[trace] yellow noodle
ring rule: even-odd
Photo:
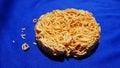
[[[39,36],[41,41],[43,41],[41,42],[48,44],[45,46],[49,45],[53,46],[55,49],[54,45],[55,46],[57,47],[55,48],[59,50],[59,47],[65,47],[65,44],[69,44],[68,47],[72,49],[75,49],[76,46],[80,44],[82,46],[90,45],[88,47],[92,46],[92,45],[95,41],[95,40],[99,38],[100,32],[100,28],[98,24],[97,25],[96,21],[92,15],[92,14],[86,11],[73,9],[67,9],[65,10],[54,10],[54,11],[41,16],[36,26],[36,29],[41,30],[41,34],[40,32],[37,36]],[[74,41],[74,43],[72,42],[70,41]]]

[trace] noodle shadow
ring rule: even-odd
[[[42,44],[38,44],[38,42],[36,40],[37,46],[42,53],[48,58],[52,60],[60,62],[64,62],[65,55],[55,56],[53,56],[49,54],[42,49]]]
[[[38,44],[38,42],[36,40],[37,46],[42,53],[48,58],[51,60],[53,60],[59,62],[64,62],[65,59],[70,60],[68,59],[72,58],[74,57],[68,57],[64,55],[54,56],[49,54],[42,49],[42,44]],[[74,58],[74,59],[78,60],[82,60],[87,58],[90,57],[94,52],[95,54],[96,49],[97,50],[99,43],[95,44],[97,45],[91,47],[90,50],[87,51],[87,54],[84,55],[79,57],[80,58]]]
[[[90,47],[90,49],[86,52],[88,53],[84,55],[79,57],[80,58],[76,58],[74,59],[81,60],[85,59],[89,57],[96,52],[97,49],[99,44],[101,43],[98,43],[94,46]]]

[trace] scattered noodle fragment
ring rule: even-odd
[[[26,51],[27,50],[31,47],[26,43],[23,43],[22,46],[22,50]]]
[[[21,28],[22,31],[26,30],[26,28]]]
[[[21,32],[24,32],[26,29],[27,28],[21,28]]]
[[[24,39],[26,39],[26,34],[21,34],[21,38]]]
[[[15,43],[15,40],[13,40],[12,43]]]
[[[33,19],[33,22],[36,23],[37,21],[37,19]]]
[[[32,43],[35,45],[37,45],[37,43],[35,42]]]

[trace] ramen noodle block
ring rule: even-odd
[[[54,56],[65,55],[69,57],[70,56],[75,57],[79,57],[83,55],[85,55],[90,51],[91,47],[96,46],[96,45],[99,41],[100,35],[100,26],[96,21],[92,14],[93,13],[91,13],[87,11],[74,9],[72,7],[71,9],[61,10],[54,10],[51,12],[45,14],[41,16],[38,20],[38,21],[35,26],[36,39],[39,45],[40,43],[41,45],[43,50],[47,53]]]

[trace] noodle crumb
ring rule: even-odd
[[[26,34],[21,34],[21,38],[24,39],[26,39]]]
[[[13,40],[12,43],[15,43],[15,40]]]
[[[37,43],[35,42],[32,43],[35,45],[37,45]]]
[[[27,50],[31,47],[26,43],[23,43],[22,46],[22,50],[26,51]]]
[[[21,32],[24,32],[26,29],[27,28],[21,28]]]
[[[37,21],[37,19],[33,19],[33,22],[36,23]]]

